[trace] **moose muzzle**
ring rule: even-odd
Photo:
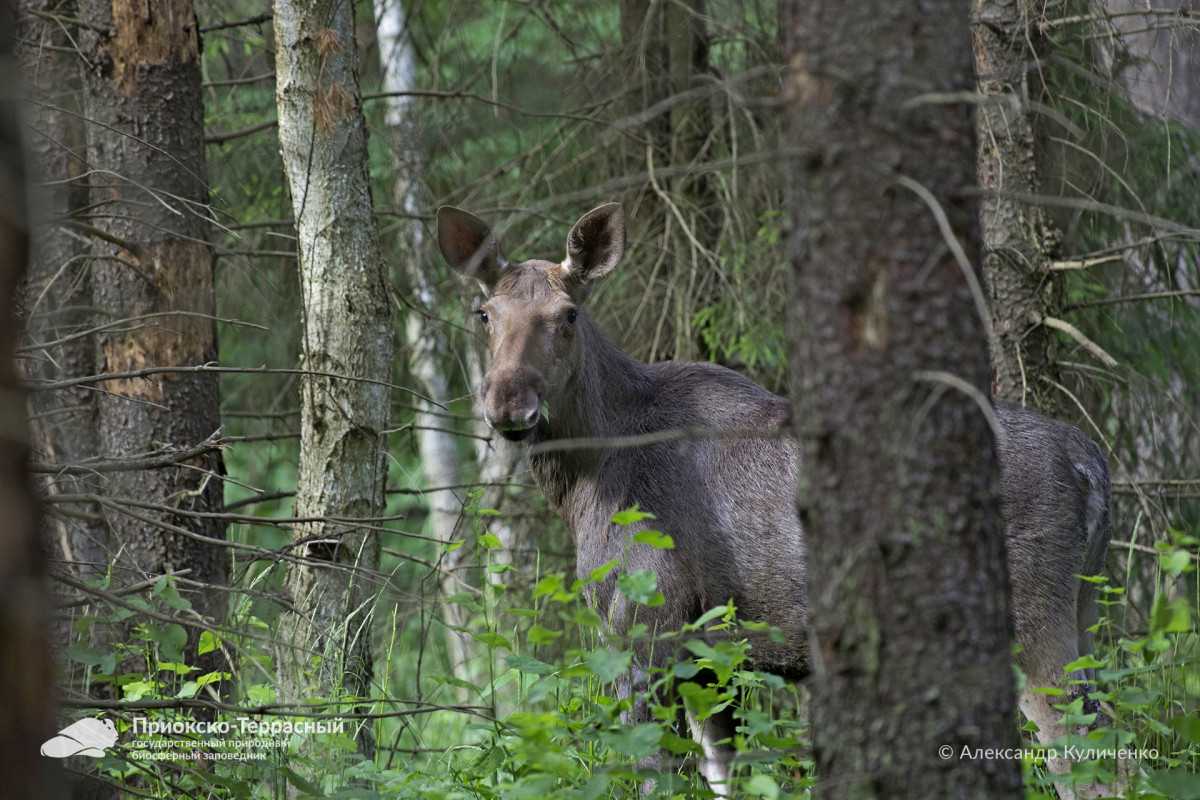
[[[517,368],[489,374],[484,387],[484,406],[485,418],[490,427],[510,441],[519,441],[527,437],[538,424],[545,382],[541,375],[531,369]]]

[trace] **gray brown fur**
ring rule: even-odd
[[[608,340],[580,307],[592,281],[612,270],[624,247],[624,227],[619,206],[609,204],[585,215],[568,236],[568,257],[563,263],[535,260],[507,265],[486,225],[456,208],[439,210],[439,237],[449,262],[480,279],[491,293],[486,304],[492,363],[481,389],[490,423],[505,436],[535,444],[529,463],[536,481],[574,534],[580,576],[613,559],[625,559],[623,570],[653,569],[666,602],[655,608],[631,605],[615,588],[615,573],[589,599],[618,635],[636,621],[661,630],[677,629],[711,607],[733,600],[741,618],[768,622],[783,631],[782,642],[755,640],[751,654],[757,667],[797,678],[807,673],[805,541],[794,507],[800,466],[797,445],[786,435],[789,403],[734,371],[710,363],[639,363]],[[1099,448],[1078,429],[1017,406],[999,404],[1002,511],[1005,515],[1014,629],[1022,650],[1017,659],[1033,685],[1062,684],[1061,667],[1087,649],[1086,625],[1093,613],[1091,586],[1076,579],[1102,570],[1108,541],[1109,482],[1106,461]],[[621,437],[695,428],[734,434],[758,432],[760,437],[731,436],[681,439],[639,447],[573,449],[538,452],[537,444],[563,439]],[[633,530],[612,524],[612,514],[636,504],[656,517],[639,527],[655,527],[673,536],[674,550],[626,544]],[[716,718],[695,729],[707,752],[705,775],[719,783],[727,778],[729,747],[714,744],[731,732],[731,720]],[[1048,736],[1062,733],[1046,700],[1027,692],[1021,706]],[[629,678],[634,685],[646,679],[645,657]],[[633,717],[646,717],[644,704],[635,704]],[[640,687],[625,686],[636,698]]]

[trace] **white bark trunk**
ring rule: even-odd
[[[383,88],[384,92],[403,92],[415,89],[415,64],[401,0],[374,0]],[[390,133],[395,174],[393,200],[397,208],[416,215],[416,187],[421,161],[415,142],[416,122],[409,97],[389,97],[385,117]],[[446,354],[446,342],[435,326],[428,325],[421,312],[409,311],[405,325],[406,341],[410,349],[410,370],[427,396],[441,403],[450,398],[450,382],[442,367]],[[426,486],[447,486],[461,484],[464,472],[454,435],[434,429],[448,427],[443,419],[420,410],[413,418],[423,480]],[[444,601],[441,605],[442,618],[447,627],[446,644],[453,676],[465,682],[471,682],[473,654],[469,635],[459,632],[467,626],[468,619],[459,606]],[[461,491],[445,491],[428,494],[430,529],[435,537],[446,542],[463,535]],[[434,310],[434,298],[429,282],[420,268],[423,239],[419,224],[409,226],[406,276],[415,301],[422,309]],[[443,598],[459,592],[466,576],[462,569],[468,549],[462,546],[442,557],[440,583]],[[464,687],[456,688],[458,703],[471,701]]]

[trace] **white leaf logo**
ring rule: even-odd
[[[105,754],[105,750],[115,744],[118,738],[113,722],[107,719],[85,718],[73,723],[45,742],[40,749],[41,755],[53,758],[65,758],[77,755],[99,758]]]

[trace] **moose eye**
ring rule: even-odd
[[[575,308],[569,308],[566,313],[566,319],[568,323],[573,324],[577,321],[577,312]]]
[[[482,324],[487,325],[489,321],[489,317],[487,311],[481,308],[475,311],[475,313],[479,319]]]

